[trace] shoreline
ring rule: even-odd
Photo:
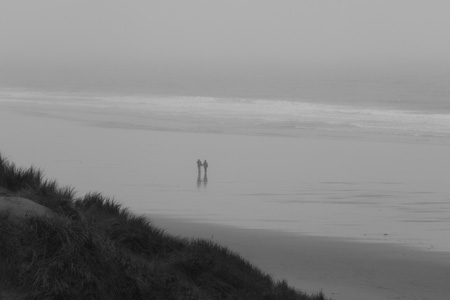
[[[164,229],[167,233],[184,237],[210,239],[215,242],[225,245],[278,280],[286,279],[291,286],[307,292],[323,291],[326,297],[336,300],[353,300],[362,299],[371,300],[394,299],[443,299],[450,294],[448,283],[450,279],[450,253],[426,251],[399,245],[353,241],[336,238],[294,235],[281,232],[259,229],[243,229],[223,225],[199,223],[181,218],[146,214],[154,225]]]
[[[42,111],[22,106],[20,110],[0,110],[2,151],[14,161],[26,166],[36,164],[43,168],[48,175],[75,186],[80,195],[93,191],[98,191],[115,197],[131,208],[144,212],[158,212],[196,219],[203,216],[214,219],[220,218],[231,225],[262,228],[262,224],[272,227],[319,235],[404,242],[426,247],[449,250],[450,244],[447,240],[449,203],[447,199],[450,191],[445,179],[450,176],[449,145],[345,139],[339,137],[305,136],[301,138],[144,130],[124,127],[103,127],[96,123],[108,124],[119,114],[95,113],[90,110],[70,111],[66,108],[58,118],[48,118]],[[198,185],[195,161],[200,157],[211,163],[211,172],[208,185]],[[125,114],[120,119],[130,123],[144,118]],[[237,172],[237,165],[243,171]]]
[[[288,138],[168,132],[122,128],[105,128],[91,122],[91,111],[67,111],[59,118],[49,118],[32,110],[0,111],[4,153],[21,165],[36,164],[61,183],[70,183],[82,194],[93,190],[113,195],[131,210],[140,213],[147,212],[176,213],[180,218],[153,217],[154,224],[175,235],[200,235],[225,245],[277,279],[287,278],[290,284],[306,291],[316,292],[322,289],[326,296],[336,300],[418,299],[445,299],[450,293],[448,285],[450,272],[448,255],[392,245],[355,243],[344,239],[283,234],[279,231],[240,229],[218,225],[195,224],[182,219],[187,215],[193,217],[201,215],[225,219],[231,224],[238,222],[290,220],[303,230],[314,233],[337,229],[348,231],[352,228],[358,234],[400,232],[419,239],[424,237],[446,245],[448,202],[448,186],[445,180],[448,176],[447,145],[429,144],[411,144],[332,138],[303,137],[299,139]],[[198,157],[207,159],[213,169],[207,187],[197,187],[195,161]],[[117,115],[104,113],[101,121],[111,121]],[[133,121],[132,116],[124,115],[124,121]],[[236,165],[246,172],[236,172]]]

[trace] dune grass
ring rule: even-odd
[[[325,299],[322,293],[309,295],[289,287],[285,281],[277,282],[234,252],[209,240],[196,239],[190,240],[172,236],[152,225],[149,219],[134,214],[116,202],[98,193],[92,193],[76,199],[73,188],[60,188],[55,181],[44,180],[41,171],[33,167],[26,169],[18,168],[0,155],[0,187],[7,189],[10,195],[26,197],[57,212],[53,217],[35,216],[24,218],[15,218],[6,212],[0,212],[0,292],[13,291],[23,299],[222,299],[283,299],[321,300]]]
[[[14,163],[10,162],[0,154],[0,186],[14,193],[14,195],[30,199],[55,211],[59,210],[70,209],[75,193],[73,188],[69,187],[60,187],[55,180],[48,180],[44,179],[43,172],[39,169],[32,166],[28,168],[17,167]]]

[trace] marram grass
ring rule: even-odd
[[[0,212],[0,300],[3,294],[13,295],[20,299],[174,299],[240,299],[321,300],[325,299],[322,293],[309,295],[289,287],[285,281],[277,282],[234,252],[211,241],[199,239],[190,240],[172,236],[152,225],[149,219],[134,214],[116,202],[98,193],[91,193],[75,200],[73,188],[60,188],[55,181],[44,180],[41,171],[33,167],[27,169],[19,168],[0,155],[0,185],[9,195],[29,198],[53,210],[55,214],[51,217],[35,216],[16,218],[5,212]]]

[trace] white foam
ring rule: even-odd
[[[285,128],[333,130],[343,130],[349,132],[359,132],[397,134],[415,136],[425,135],[432,136],[450,137],[450,114],[432,114],[421,112],[376,109],[363,107],[323,104],[277,100],[201,97],[161,96],[110,96],[84,95],[61,93],[39,93],[31,91],[1,91],[0,96],[0,101],[18,103],[31,101],[36,104],[45,105],[64,105],[97,108],[131,112],[141,115],[164,117],[194,120],[210,123],[208,127],[217,124],[231,124],[243,126],[258,126],[266,128],[281,130]]]

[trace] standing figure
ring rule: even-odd
[[[203,166],[205,171],[205,177],[207,173],[208,164],[206,160],[203,162]]]
[[[197,161],[198,171],[199,175],[201,173],[201,169],[202,163],[199,158]]]

